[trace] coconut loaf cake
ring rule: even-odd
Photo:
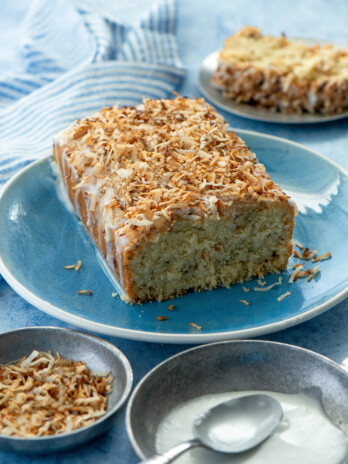
[[[219,54],[218,67],[211,81],[212,85],[221,90],[226,98],[230,98],[239,103],[249,103],[275,111],[280,111],[286,113],[304,113],[302,112],[329,114],[340,113],[348,108],[348,47],[337,48],[330,44],[326,45],[308,45],[300,41],[287,39],[285,36],[277,37],[262,34],[259,28],[246,26],[226,40],[223,50]]]
[[[105,258],[108,266],[124,290],[127,301],[138,303],[151,300],[161,301],[181,295],[190,290],[199,291],[241,282],[270,273],[277,273],[286,268],[292,249],[291,241],[296,207],[272,180],[254,154],[234,132],[230,132],[227,122],[204,100],[178,97],[172,100],[146,100],[136,107],[106,108],[94,115],[78,121],[55,136],[54,155],[59,166],[64,186],[72,204],[96,246]]]

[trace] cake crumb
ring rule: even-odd
[[[264,280],[262,279],[258,279],[260,280],[257,280],[258,285],[260,286],[264,286],[268,283]]]
[[[197,329],[197,330],[201,330],[202,328],[202,326],[200,326],[192,322],[190,322],[189,325]]]
[[[251,290],[248,288],[243,286],[242,289],[243,287],[244,292],[248,292]]]
[[[173,304],[169,306],[168,309],[168,310],[173,311],[175,307],[175,305]]]
[[[113,298],[117,298],[118,296],[119,295],[115,292],[113,292],[112,295]]]
[[[288,291],[286,292],[277,298],[277,301],[280,302],[284,299],[292,294],[292,292],[290,291]]]
[[[242,303],[248,306],[251,304],[247,301],[245,300],[238,300],[239,303]]]
[[[122,301],[128,304],[133,304],[132,300],[127,296],[129,295],[124,294],[123,293],[120,297]]]
[[[160,321],[166,320],[169,318],[166,316],[159,316],[155,318]]]

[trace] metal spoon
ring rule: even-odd
[[[141,462],[144,464],[168,464],[172,462],[177,458],[190,449],[201,446],[220,452],[227,453],[238,453],[249,450],[268,438],[277,426],[281,419],[283,412],[280,403],[272,397],[264,394],[255,394],[229,400],[214,407],[199,415],[195,420],[193,426],[194,439],[179,444],[162,454]]]

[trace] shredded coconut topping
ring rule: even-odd
[[[331,258],[331,253],[329,252],[326,253],[320,256],[316,257],[315,256],[312,260],[313,263],[323,260]]]
[[[296,279],[296,277],[303,269],[303,265],[299,265],[301,266],[296,267],[294,271],[291,274],[289,278],[289,283],[293,283]]]
[[[304,247],[301,243],[296,240],[293,239],[292,241],[294,245],[296,245],[298,248],[303,249]]]
[[[303,252],[303,256],[302,254],[303,259],[308,260],[314,257],[319,252],[316,250],[314,250],[310,252],[308,248],[305,248]]]
[[[228,131],[228,124],[214,109],[202,99],[177,98],[173,100],[146,100],[138,107],[106,108],[93,116],[79,121],[56,137],[56,143],[62,142],[67,148],[64,155],[75,177],[75,189],[81,190],[90,200],[90,210],[95,211],[99,205],[109,205],[114,211],[114,226],[120,236],[136,228],[138,233],[163,228],[179,216],[196,221],[206,216],[216,217],[223,214],[223,208],[233,201],[272,199],[280,199],[287,201],[288,197],[274,184],[254,154],[236,134]]]
[[[76,266],[75,267],[75,271],[79,271],[80,267],[81,269],[82,261],[80,260],[78,260],[78,262]]]
[[[307,280],[309,283],[314,277],[314,276],[320,272],[320,268],[317,264],[317,266],[315,266],[313,270],[310,270],[310,273]]]
[[[70,265],[64,266],[66,269],[72,270],[70,269],[75,269],[75,271],[79,271],[80,267],[81,269],[82,261],[80,260],[78,260],[77,264]]]
[[[93,295],[93,294],[90,290],[84,289],[86,290],[80,290],[79,289],[78,294],[86,294]]]
[[[280,276],[277,282],[274,283],[266,287],[254,287],[254,291],[264,292],[268,291],[274,287],[278,285],[281,285],[283,278]]]
[[[9,436],[28,437],[45,436],[65,433],[91,424],[106,413],[108,398],[107,394],[111,392],[112,376],[100,376],[92,374],[84,363],[65,359],[59,356],[34,350],[29,357],[24,357],[16,363],[0,366],[0,434]]]
[[[189,325],[197,329],[197,330],[201,330],[202,328],[203,327],[193,322],[190,322]]]
[[[278,297],[277,300],[279,302],[280,302],[284,299],[292,294],[292,292],[290,291],[288,291]]]
[[[300,259],[308,260],[316,256],[318,252],[317,250],[309,251],[309,249],[310,248],[306,247],[303,252],[302,255],[296,250],[294,252],[294,256]]]

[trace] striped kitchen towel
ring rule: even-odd
[[[112,21],[95,12],[78,10],[70,0],[35,0],[25,21],[21,52],[24,71],[19,75],[10,75],[0,78],[0,187],[21,168],[38,158],[50,154],[54,134],[75,120],[106,106],[138,104],[143,98],[167,98],[172,90],[177,90],[185,74],[178,55],[175,33],[176,19],[175,0],[165,0],[155,4],[137,24],[130,26]]]

